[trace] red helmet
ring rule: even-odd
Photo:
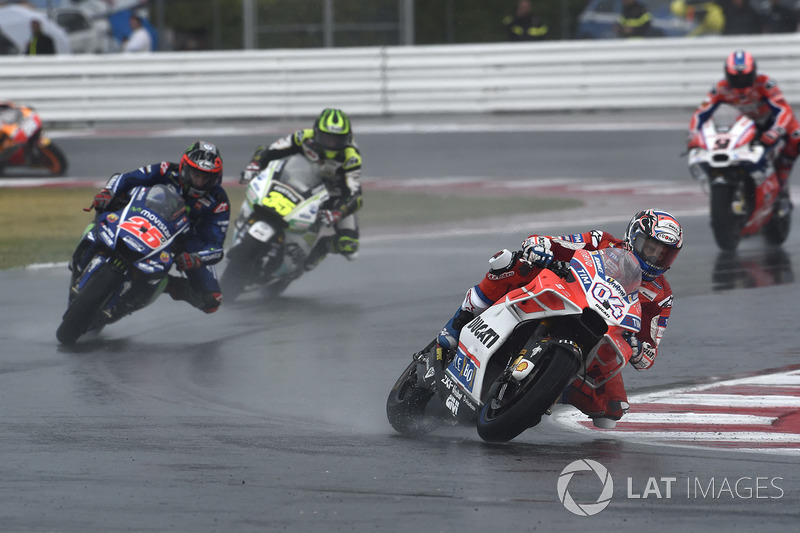
[[[181,186],[184,194],[193,199],[200,198],[205,195],[221,182],[223,169],[221,156],[218,150],[213,144],[202,141],[197,141],[188,148],[181,158],[179,169]]]
[[[752,55],[748,52],[742,50],[738,50],[730,54],[727,59],[725,65],[725,74],[728,84],[735,89],[746,89],[753,86],[756,78],[756,63]]]

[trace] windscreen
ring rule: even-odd
[[[177,219],[184,213],[185,205],[183,199],[173,188],[160,184],[152,187],[148,192],[145,201],[146,208],[169,222]]]
[[[309,190],[314,188],[322,182],[318,170],[318,166],[310,162],[303,155],[296,155],[288,158],[282,170],[279,181],[283,182],[290,186],[298,192],[304,194]]]
[[[642,272],[638,261],[631,252],[620,248],[606,248],[599,250],[599,254],[602,260],[605,276],[612,278],[618,282],[623,288],[627,294],[631,294],[640,288],[642,277]]]

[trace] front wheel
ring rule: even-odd
[[[480,437],[487,442],[508,442],[527,429],[539,423],[543,414],[553,405],[563,391],[574,377],[581,363],[577,355],[565,347],[552,343],[542,355],[535,369],[521,381],[516,381],[505,372],[491,387],[477,421],[477,429]]]
[[[54,176],[63,176],[67,170],[67,161],[63,152],[58,146],[51,142],[47,144],[39,146],[38,149],[40,152],[40,159],[39,164],[48,170],[49,173]]]
[[[120,274],[109,264],[103,264],[91,276],[89,280],[75,297],[63,316],[62,321],[56,333],[56,337],[61,344],[69,346],[74,344],[80,336],[87,332],[95,320],[97,314],[103,306],[114,293],[122,281]]]
[[[432,390],[418,386],[417,370],[420,363],[414,359],[401,375],[391,390],[387,400],[386,410],[388,419],[392,427],[398,432],[404,435],[415,436],[427,434],[439,425],[435,417],[426,415],[426,407],[435,394]]]
[[[245,233],[238,245],[234,246],[228,253],[228,263],[223,273],[220,281],[225,299],[232,302],[243,292],[246,286],[255,282],[257,274],[257,264],[264,252],[264,244]]]
[[[713,185],[711,189],[711,224],[714,237],[720,249],[727,251],[735,250],[740,242],[742,230],[747,220],[747,203],[743,190],[725,185]]]

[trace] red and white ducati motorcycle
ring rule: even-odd
[[[436,348],[435,341],[413,356],[413,360],[394,385],[387,400],[387,416],[394,429],[403,434],[424,434],[446,421],[477,425],[479,435],[486,441],[499,442],[511,440],[528,428],[537,425],[566,388],[575,380],[594,388],[600,387],[626,366],[632,352],[625,336],[639,332],[641,325],[641,307],[638,296],[642,273],[638,262],[630,252],[617,247],[594,251],[578,250],[569,263],[558,263],[542,271],[528,285],[512,291],[464,327],[457,350],[446,353]]]
[[[756,125],[752,120],[741,115],[730,128],[718,128],[711,119],[703,124],[701,132],[702,146],[690,149],[688,156],[690,174],[710,190],[710,206],[711,224],[715,240],[721,250],[736,250],[741,238],[761,233],[770,244],[782,244],[788,236],[791,224],[791,204],[786,200],[780,201],[778,196],[780,185],[775,169],[775,162],[785,146],[785,140],[768,149],[756,142]]]

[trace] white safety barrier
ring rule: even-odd
[[[48,122],[85,122],[308,117],[316,115],[323,107],[341,107],[353,115],[382,116],[404,114],[519,112],[576,110],[681,109],[695,107],[722,73],[724,59],[733,49],[747,49],[755,55],[760,71],[770,74],[779,84],[790,102],[800,106],[800,34],[777,35],[633,40],[577,41],[431,46],[159,53],[144,55],[82,55],[42,57],[0,56],[0,98],[31,104],[39,110]]]

